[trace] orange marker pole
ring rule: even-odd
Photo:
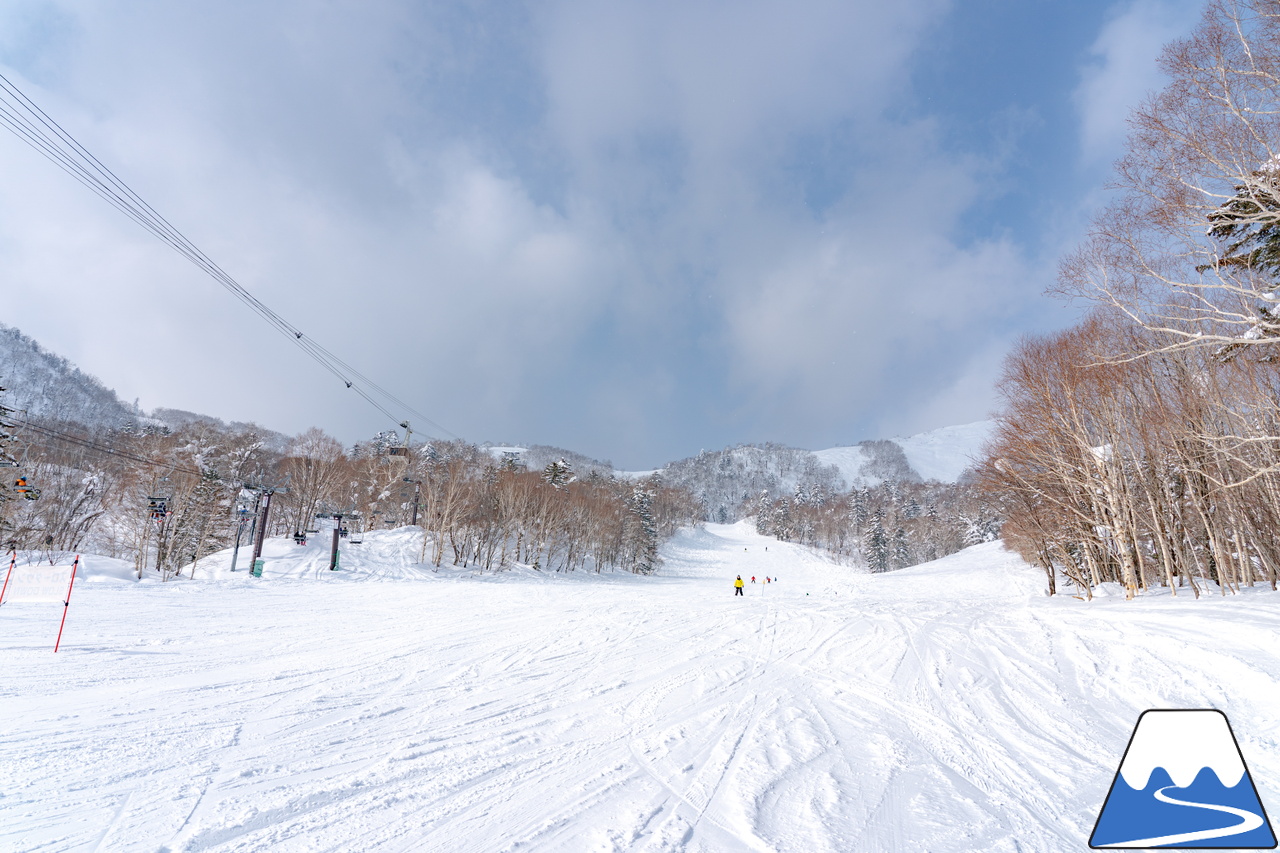
[[[16,564],[16,548],[12,555],[10,566],[7,572],[3,587],[0,587],[0,604],[3,603],[4,594],[7,590],[7,586],[12,572]]]
[[[60,640],[65,626],[65,621],[69,607],[69,602],[78,567],[80,557],[78,554],[73,564],[73,569],[68,589],[67,599],[64,602],[64,612],[54,651],[56,653],[60,644]]]

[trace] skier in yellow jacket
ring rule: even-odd
[[[744,583],[740,574],[736,579],[734,583],[735,591],[735,595],[744,595]]]

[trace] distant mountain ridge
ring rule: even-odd
[[[886,482],[920,482],[926,480],[954,483],[973,465],[994,425],[990,420],[971,424],[951,426],[903,438],[868,440],[855,445],[812,451],[773,444],[736,446],[668,463],[657,472],[665,481],[687,488],[705,504],[708,520],[721,522],[736,519],[742,507],[764,493],[773,499],[800,493],[811,496],[861,488],[872,488]]]
[[[956,482],[978,456],[993,427],[991,420],[947,427],[903,438],[868,440],[854,445],[811,451],[777,444],[741,445],[670,462],[655,472],[617,472],[609,463],[561,448],[542,445],[504,446],[485,445],[498,458],[513,452],[525,466],[536,470],[559,458],[567,459],[580,478],[591,475],[634,477],[655,473],[673,485],[686,486],[707,505],[709,520],[733,519],[744,500],[758,498],[762,491],[778,498],[801,489],[809,493],[843,491],[851,488],[874,487],[886,481],[913,482],[924,480]],[[5,404],[33,416],[80,423],[90,427],[109,429],[146,425],[176,429],[199,423],[235,428],[250,428],[250,424],[226,423],[215,417],[162,407],[149,414],[120,400],[114,391],[67,360],[48,351],[19,330],[0,323],[0,387],[6,387]],[[282,450],[289,437],[254,426]]]
[[[535,444],[523,445],[497,445],[489,443],[482,446],[499,461],[508,457],[514,458],[517,462],[530,470],[542,470],[550,463],[562,460],[567,461],[575,475],[580,478],[595,474],[606,477],[615,473],[611,462],[599,460],[562,448],[552,446]]]

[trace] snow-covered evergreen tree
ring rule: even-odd
[[[543,481],[547,483],[557,490],[562,488],[575,479],[570,463],[566,459],[562,458],[548,464],[543,470],[542,477]]]
[[[781,541],[790,541],[794,538],[793,519],[791,502],[784,498],[774,503],[773,516],[770,527],[774,536]]]
[[[888,571],[890,565],[891,551],[890,543],[883,524],[884,518],[883,512],[877,511],[872,517],[869,530],[863,541],[863,555],[870,570],[877,573]]]
[[[772,535],[772,504],[767,491],[761,491],[756,506],[756,531],[761,535]]]
[[[857,534],[861,535],[870,517],[870,491],[864,487],[857,489],[850,497],[850,517]]]
[[[894,534],[893,543],[892,564],[895,569],[899,569],[907,567],[912,564],[907,534],[904,528],[898,527]]]
[[[637,483],[633,488],[628,499],[628,511],[631,517],[627,532],[628,545],[630,550],[632,571],[638,574],[651,574],[655,572],[659,564],[657,549],[659,540],[657,526],[653,513],[654,494],[645,483]]]

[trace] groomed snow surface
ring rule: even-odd
[[[1045,598],[1041,576],[994,542],[925,566],[876,577],[831,564],[799,548],[757,536],[741,523],[685,532],[663,550],[666,564],[656,578],[518,570],[494,575],[416,566],[417,532],[388,530],[344,548],[342,570],[329,572],[323,543],[270,542],[263,578],[228,573],[225,554],[201,563],[194,580],[132,582],[124,565],[91,556],[74,591],[61,652],[51,653],[62,605],[12,603],[0,607],[0,849],[20,851],[789,851],[1083,851],[1138,716],[1147,708],[1219,708],[1228,715],[1264,804],[1280,811],[1277,594],[1259,587],[1231,597]],[[737,573],[748,579],[746,597],[731,595]]]

